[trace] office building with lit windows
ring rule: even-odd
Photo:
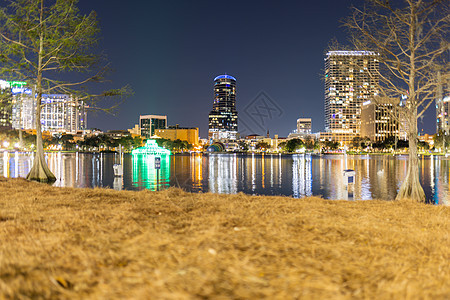
[[[86,107],[83,103],[76,100],[71,95],[61,94],[52,94],[50,95],[42,95],[42,101],[43,106],[41,112],[41,127],[43,131],[56,132],[76,133],[79,130],[85,130],[87,122]]]
[[[326,54],[325,63],[325,129],[327,138],[334,141],[341,142],[341,144],[350,144],[355,136],[360,136],[361,126],[361,115],[362,103],[371,99],[378,94],[377,86],[379,78],[378,74],[379,68],[378,54],[370,51],[330,51]]]
[[[312,126],[312,122],[311,118],[301,118],[297,119],[297,133],[300,134],[311,134]]]
[[[140,120],[139,124],[141,135],[142,137],[147,138],[151,138],[154,134],[155,136],[155,130],[158,129],[166,129],[167,127],[167,116],[159,115],[140,115]]]
[[[10,129],[17,128],[14,126],[17,121],[17,115],[15,114],[20,96],[16,96],[19,94],[31,99],[30,101],[33,102],[33,97],[31,97],[31,90],[24,87],[28,83],[19,81],[10,81],[0,80],[0,91],[1,95],[0,102],[0,129]]]
[[[10,94],[10,83],[4,80],[0,80],[0,130],[8,130],[12,129],[12,98]]]
[[[443,98],[437,99],[436,100],[436,132],[438,133],[441,131],[446,134],[449,135],[450,133],[450,129],[449,124],[450,118],[449,113],[450,115],[450,93],[447,92],[444,96]]]
[[[214,80],[214,99],[213,108],[209,115],[209,125],[208,136],[210,140],[237,140],[238,122],[238,114],[236,108],[236,80],[233,76],[227,75],[219,75]]]
[[[400,137],[400,132],[398,119],[400,115],[395,109],[392,101],[384,101],[379,100],[375,103],[369,100],[362,103],[361,118],[361,128],[360,137],[368,137],[373,142],[383,141],[390,137]]]
[[[35,119],[36,107],[36,101],[35,97],[32,93],[32,90],[27,88],[17,88],[13,89],[12,104],[12,127],[15,129],[36,129]]]
[[[41,128],[43,131],[56,132],[75,133],[79,130],[83,130],[87,129],[87,117],[86,106],[84,102],[78,100],[70,95],[62,94],[57,94],[47,95],[43,94],[41,102],[43,106],[41,112]],[[8,111],[2,110],[0,113],[0,125],[9,123],[9,128],[14,129],[32,130],[36,128],[35,120],[36,108],[36,96],[30,88],[28,88],[26,82],[0,80],[0,85],[1,89],[10,91],[7,106]],[[6,119],[3,123],[1,119]]]

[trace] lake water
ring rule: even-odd
[[[353,199],[357,200],[380,199],[393,200],[407,171],[408,156],[371,155],[327,155],[319,156],[303,154],[295,155],[227,154],[192,154],[172,155],[161,159],[161,168],[158,173],[155,169],[154,156],[135,156],[125,153],[121,158],[124,170],[124,177],[114,177],[113,164],[119,162],[119,154],[65,153],[50,153],[46,155],[49,166],[57,178],[54,186],[79,187],[105,187],[120,190],[164,189],[174,185],[185,190],[195,192],[232,193],[243,192],[247,194],[268,195],[281,195],[299,197],[315,195],[328,199]],[[434,156],[420,157],[420,179],[429,203],[448,205],[450,196],[449,185],[450,158]],[[33,155],[26,153],[4,152],[0,164],[0,174],[6,177],[25,177],[32,163]],[[345,185],[343,173],[345,169],[353,169],[356,173],[353,184]]]

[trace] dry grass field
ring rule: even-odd
[[[0,299],[450,299],[450,207],[403,202],[369,201],[329,201],[318,198],[259,197],[242,195],[193,194],[174,189],[157,192],[143,191],[139,192],[98,189],[57,188],[20,179],[0,179]]]

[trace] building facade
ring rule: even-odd
[[[398,120],[399,116],[399,112],[394,110],[394,105],[390,102],[381,103],[380,100],[377,104],[369,100],[362,104],[361,119],[361,128],[360,137],[368,137],[373,142],[383,141],[389,137],[394,136],[399,137],[400,133]]]
[[[4,88],[0,89],[0,130],[8,130],[12,129],[12,99],[10,94],[8,90]]]
[[[35,97],[32,93],[31,89],[24,88],[20,89],[13,89],[12,104],[12,127],[15,129],[36,129],[35,119],[36,109],[36,102]]]
[[[140,120],[139,124],[141,136],[145,138],[151,138],[154,134],[155,136],[155,130],[158,129],[166,129],[167,127],[167,116],[159,115],[140,115]]]
[[[325,63],[325,130],[330,138],[342,144],[350,144],[355,136],[360,136],[361,124],[361,115],[362,103],[369,100],[378,95],[377,87],[379,78],[378,74],[379,66],[378,56],[375,52],[367,51],[331,51],[326,54]]]
[[[227,75],[219,75],[214,80],[214,99],[213,108],[209,115],[209,127],[208,136],[210,140],[237,140],[238,122],[238,114],[236,108],[236,80],[233,76]]]
[[[198,145],[199,143],[199,136],[198,132],[199,132],[198,128],[183,128],[176,126],[169,126],[169,128],[165,129],[156,129],[155,132],[156,135],[162,138],[172,140],[174,141],[178,139],[183,141],[187,141],[189,144],[194,145]]]
[[[449,135],[450,133],[449,120],[450,122],[450,93],[447,93],[443,98],[437,99],[436,100],[436,132],[438,133],[441,131],[447,135]]]
[[[312,123],[311,118],[301,118],[297,119],[297,133],[302,134],[311,134],[312,130]]]
[[[41,103],[44,104],[41,111],[41,127],[43,131],[75,133],[79,130],[83,130],[87,129],[87,121],[86,108],[84,104],[78,101],[69,95],[61,94],[53,94],[49,95],[42,95],[42,99]]]
[[[79,101],[70,95],[60,94],[53,94],[51,95],[42,95],[41,126],[42,131],[75,133],[80,130],[85,130],[87,127],[87,114],[86,110],[87,106],[81,101]],[[4,115],[5,123],[8,118],[11,129],[16,129],[31,130],[36,129],[36,96],[31,89],[26,87],[26,82],[8,81],[0,81],[3,90],[6,85],[10,90],[10,105],[8,105],[8,111],[0,113],[0,120]]]
[[[23,90],[23,88],[26,84],[26,82],[14,81],[10,81],[0,80],[0,129],[5,129],[9,130],[13,128],[13,120],[14,116],[13,111],[15,100],[13,96],[13,93],[18,90]]]

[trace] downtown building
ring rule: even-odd
[[[297,133],[300,134],[311,134],[312,132],[312,122],[311,118],[301,118],[297,119]]]
[[[55,94],[49,95],[43,94],[41,101],[42,106],[41,115],[41,130],[53,133],[59,132],[63,133],[75,133],[80,130],[85,130],[87,127],[87,107],[84,102],[79,101],[71,95],[61,94]],[[35,117],[37,107],[36,96],[30,88],[27,88],[25,82],[10,82],[0,81],[3,90],[5,82],[10,85],[10,92],[7,106],[3,107],[0,115],[4,117],[6,126],[1,128],[13,129],[32,130],[36,129]]]
[[[171,140],[173,141],[178,140],[185,141],[192,145],[199,145],[199,129],[196,127],[192,127],[188,128],[184,127],[179,127],[179,124],[174,126],[169,126],[165,129],[155,129],[155,135],[161,138]]]
[[[26,83],[27,82],[15,81],[10,81],[0,80],[0,104],[0,129],[5,130],[10,130],[14,128],[14,124],[17,117],[14,112],[16,110],[18,99],[19,97],[15,96],[14,92],[18,90],[22,90]],[[31,90],[27,90],[27,94],[31,95]]]
[[[450,117],[450,93],[447,92],[442,98],[436,99],[436,132],[438,133],[442,131],[445,135],[450,135],[450,129],[449,125]]]
[[[12,110],[11,112],[12,104],[12,98],[10,93],[11,87],[11,83],[4,80],[0,80],[0,130],[11,130],[12,128]]]
[[[166,129],[167,127],[167,116],[163,115],[140,115],[139,126],[139,130],[142,137],[147,139],[150,138],[155,135],[155,130],[158,129]]]
[[[378,54],[370,51],[330,51],[326,54],[325,63],[325,132],[321,134],[320,140],[329,140],[341,143],[341,145],[349,145],[355,137],[359,137],[361,133],[361,112],[363,103],[372,99],[379,94],[377,88],[379,78],[378,74],[379,68]]]
[[[41,127],[43,131],[56,132],[75,133],[80,130],[87,130],[87,122],[86,105],[70,95],[62,94],[51,94],[49,95],[42,95],[42,101],[43,106],[41,112]]]
[[[361,118],[361,130],[360,134],[361,138],[367,137],[373,142],[380,142],[385,140],[390,137],[399,137],[402,133],[402,139],[406,139],[404,131],[400,129],[399,123],[400,115],[398,109],[397,111],[391,101],[384,101],[378,100],[376,104],[374,101],[369,100],[362,103]]]
[[[214,99],[213,108],[209,115],[209,124],[208,137],[210,141],[224,141],[228,140],[232,141],[237,139],[238,132],[238,114],[236,108],[236,80],[233,76],[227,75],[219,75],[214,80]]]

